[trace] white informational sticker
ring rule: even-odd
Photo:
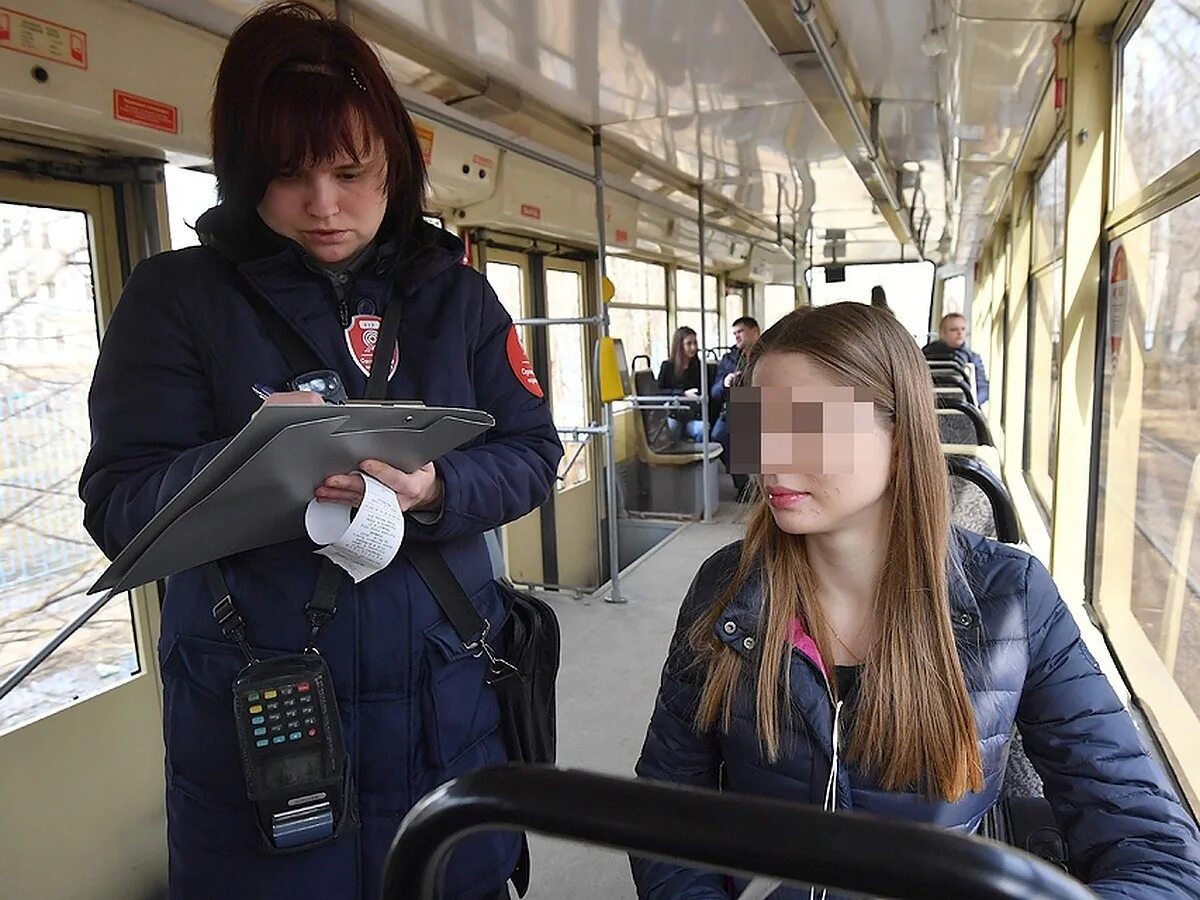
[[[310,539],[323,546],[315,552],[326,557],[343,569],[358,583],[386,567],[396,556],[404,536],[404,519],[395,493],[380,482],[362,473],[358,473],[365,481],[365,496],[353,519],[350,506],[337,503],[310,502],[305,512],[305,524]]]

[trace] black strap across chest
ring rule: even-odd
[[[326,367],[293,325],[275,308],[261,291],[239,272],[235,276],[243,289],[243,294],[260,319],[294,376]],[[385,399],[392,356],[397,346],[402,309],[400,301],[391,302],[394,285],[392,280],[387,287],[387,301],[369,374],[364,399]],[[246,634],[246,626],[230,594],[217,560],[204,566],[206,580],[214,600],[213,615],[226,638],[238,644],[249,661],[255,661]],[[328,558],[322,558],[313,596],[305,605],[305,613],[310,625],[309,648],[313,647],[320,630],[336,613],[338,593],[343,579],[342,570]],[[466,606],[474,612],[473,606],[466,600]]]

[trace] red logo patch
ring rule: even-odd
[[[369,315],[356,315],[351,320],[350,324],[344,331],[347,346],[353,361],[363,374],[369,376],[378,338],[381,321],[380,317]],[[394,375],[398,366],[399,356],[398,344],[393,350],[393,354],[388,379]]]
[[[532,366],[521,344],[516,327],[511,325],[507,340],[507,354],[510,365],[517,378],[530,393],[536,397],[543,398],[544,394],[535,374]]]

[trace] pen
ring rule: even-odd
[[[266,400],[271,394],[275,393],[274,389],[265,385],[255,383],[251,389],[260,399]]]

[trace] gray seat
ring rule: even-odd
[[[968,445],[979,443],[977,430],[975,425],[967,415],[951,410],[938,410],[937,418],[941,443]]]
[[[963,477],[951,474],[950,478],[951,494],[951,523],[994,540],[997,539],[997,528],[992,503],[981,487]]]

